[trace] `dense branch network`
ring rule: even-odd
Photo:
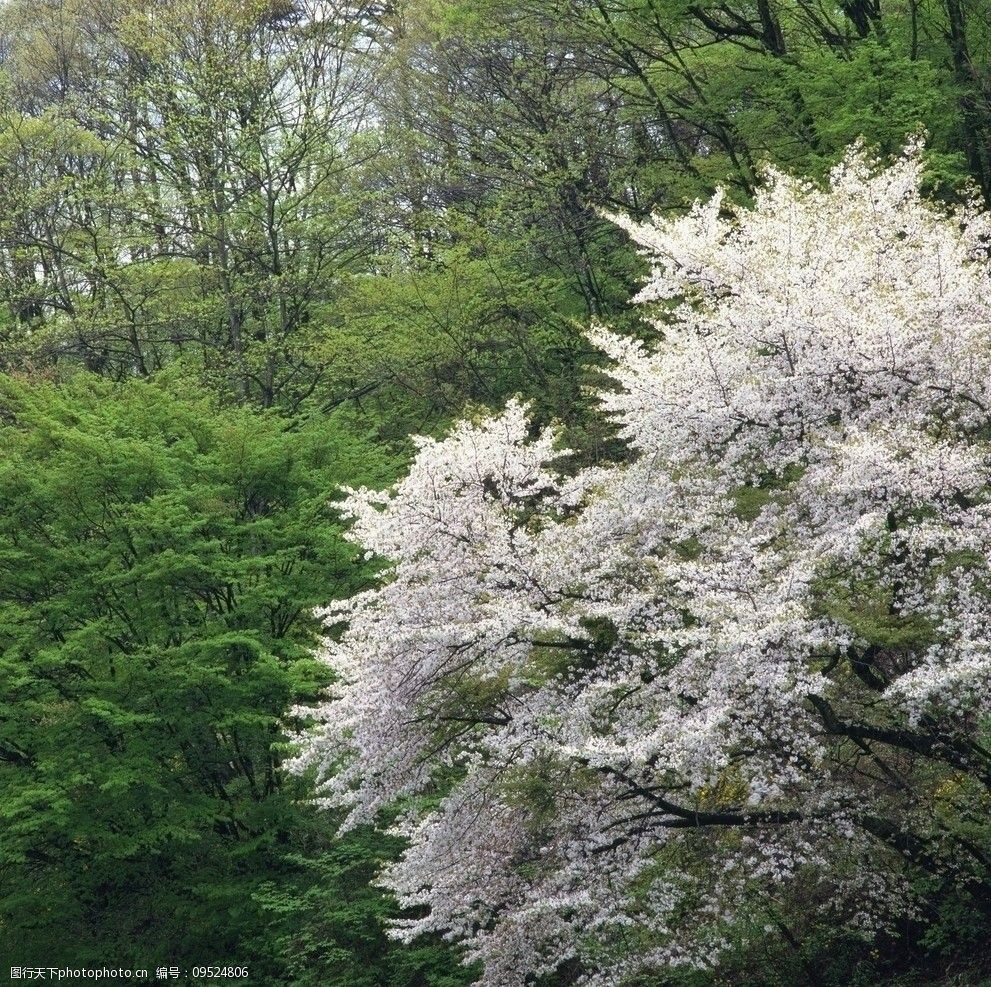
[[[326,805],[346,808],[352,826],[398,804],[410,849],[382,878],[415,913],[396,930],[404,937],[440,930],[484,963],[486,985],[514,985],[572,962],[587,984],[612,984],[680,964],[716,966],[723,948],[776,928],[775,903],[795,891],[867,938],[926,906],[909,892],[918,874],[956,884],[980,910],[991,908],[991,866],[981,847],[945,820],[986,812],[991,764],[986,736],[990,633],[988,464],[991,393],[986,215],[973,206],[946,215],[922,200],[920,148],[882,170],[854,148],[822,189],[770,171],[751,209],[729,215],[719,195],[681,218],[639,224],[618,218],[654,265],[639,298],[657,335],[651,346],[596,328],[590,336],[612,359],[613,386],[600,397],[633,454],[629,463],[568,472],[552,431],[534,432],[520,403],[491,419],[458,425],[443,442],[423,438],[408,476],[388,493],[354,490],[348,502],[354,540],[393,564],[383,584],[326,611],[343,629],[325,650],[339,680],[299,758],[298,767],[317,766]]]

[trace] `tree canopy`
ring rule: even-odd
[[[523,405],[457,428],[444,440],[423,439],[409,474],[391,491],[356,490],[347,502],[356,542],[393,563],[385,583],[325,609],[326,618],[346,625],[324,656],[340,680],[299,765],[319,765],[326,804],[349,810],[346,826],[369,822],[387,805],[405,805],[399,827],[412,843],[384,878],[405,906],[430,910],[396,925],[405,938],[436,930],[457,936],[484,965],[483,984],[519,987],[575,961],[575,983],[619,985],[684,967],[721,972],[764,934],[875,938],[907,922],[925,924],[946,900],[961,900],[981,923],[991,915],[990,829],[981,821],[988,796],[988,497],[989,361],[988,214],[971,204],[945,214],[920,198],[922,167],[917,145],[892,167],[880,170],[858,149],[847,154],[823,188],[771,171],[750,208],[725,216],[720,194],[678,220],[621,221],[652,263],[652,274],[636,300],[653,308],[654,341],[646,344],[596,328],[591,338],[610,355],[613,388],[599,394],[632,454],[628,463],[571,470],[552,430],[533,432]]]
[[[685,987],[991,984],[987,953],[983,568],[986,202],[991,190],[991,16],[984,0],[5,0],[0,5],[0,840],[0,950],[5,962],[248,964],[252,983],[454,987],[478,979],[560,987],[581,981]]]

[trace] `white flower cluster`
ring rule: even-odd
[[[985,255],[991,235],[988,218],[974,206],[943,213],[921,199],[919,147],[881,170],[854,148],[821,189],[771,171],[752,208],[730,215],[719,196],[677,221],[621,222],[654,265],[639,301],[649,305],[657,340],[651,347],[595,329],[591,337],[612,358],[615,387],[600,397],[634,454],[630,463],[569,474],[557,469],[554,434],[534,434],[521,404],[479,424],[462,424],[444,441],[423,440],[408,476],[390,492],[351,491],[354,540],[392,565],[381,585],[327,611],[345,630],[325,650],[338,680],[295,764],[317,767],[324,803],[348,810],[348,826],[371,821],[386,807],[399,806],[409,849],[382,879],[419,916],[400,923],[400,936],[440,930],[485,964],[483,984],[509,987],[566,963],[599,987],[678,964],[713,965],[728,942],[775,929],[775,902],[792,893],[868,935],[912,907],[904,888],[914,870],[935,871],[973,890],[981,867],[941,828],[931,802],[983,798],[991,773],[991,757],[977,736],[991,696],[991,520],[987,478],[991,440],[991,299]]]

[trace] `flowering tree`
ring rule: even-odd
[[[822,190],[772,171],[752,208],[730,217],[720,196],[676,221],[621,222],[654,264],[638,302],[650,303],[657,338],[651,347],[596,329],[592,338],[612,358],[614,386],[600,396],[632,452],[629,463],[570,472],[550,430],[535,434],[520,403],[489,420],[459,425],[444,441],[422,439],[409,475],[390,492],[351,491],[353,539],[393,564],[383,584],[327,611],[340,630],[325,654],[340,678],[297,762],[319,768],[322,797],[355,825],[398,803],[409,849],[382,879],[417,916],[400,925],[401,937],[441,930],[484,963],[484,984],[513,986],[567,963],[588,984],[613,984],[682,964],[711,967],[728,945],[776,929],[791,938],[779,908],[801,897],[806,911],[870,936],[925,904],[910,889],[950,886],[973,909],[991,912],[991,849],[964,822],[986,813],[991,767],[987,733],[991,660],[991,347],[986,215],[971,205],[946,215],[921,200],[918,147],[885,171],[853,149]]]

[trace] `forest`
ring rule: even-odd
[[[991,5],[975,0],[0,0],[0,978],[66,968],[61,982],[173,980],[301,987],[978,987],[991,984],[991,85]]]

